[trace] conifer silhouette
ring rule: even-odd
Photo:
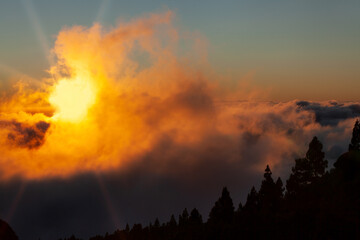
[[[209,216],[209,221],[214,222],[223,222],[228,223],[232,222],[234,214],[234,207],[233,202],[230,196],[230,194],[226,187],[224,187],[222,191],[222,194],[220,198],[215,202],[215,206],[212,209]]]
[[[185,208],[182,213],[183,214],[179,215],[179,226],[184,226],[188,224],[189,219],[189,215],[187,209],[188,208]]]
[[[324,159],[325,154],[322,150],[323,147],[321,142],[315,136],[309,144],[309,148],[306,154],[305,158],[295,159],[295,165],[292,169],[292,173],[287,181],[286,187],[288,196],[294,196],[316,180],[324,175],[328,164],[327,160]]]
[[[246,203],[244,207],[245,210],[249,212],[254,213],[257,211],[259,204],[259,195],[254,186],[251,189],[249,194],[248,194]]]
[[[360,123],[358,119],[357,119],[353,128],[352,136],[351,141],[349,145],[348,151],[360,151]]]

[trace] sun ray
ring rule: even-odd
[[[24,192],[26,187],[26,183],[24,182],[23,181],[20,185],[19,189],[12,203],[10,208],[9,209],[7,214],[7,218],[5,219],[10,222],[19,204]]]
[[[32,0],[23,0],[21,1],[28,15],[30,21],[35,31],[37,39],[39,41],[45,56],[51,67],[55,62],[50,53],[50,49],[48,41],[46,36],[44,32],[37,14],[33,4]]]
[[[111,3],[111,0],[103,0],[100,5],[98,13],[96,17],[95,22],[102,22],[103,20],[104,15],[109,8]]]
[[[115,228],[119,228],[120,226],[120,222],[117,214],[116,214],[117,212],[113,204],[109,193],[102,178],[99,174],[95,174],[95,175],[104,199],[106,204],[106,206],[112,219],[113,223],[115,226]]]
[[[4,64],[0,62],[0,72],[7,74],[9,74],[12,78],[13,76],[22,78],[23,77],[32,81],[40,82],[40,80],[34,78],[22,72],[17,69],[16,69],[11,66]]]

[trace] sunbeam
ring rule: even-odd
[[[42,48],[45,57],[48,61],[51,67],[54,63],[54,59],[50,53],[50,49],[48,41],[46,36],[44,32],[37,14],[33,4],[32,0],[21,0],[22,3],[28,15],[30,21],[34,29],[37,38]]]
[[[6,218],[9,221],[11,221],[12,217],[13,217],[18,206],[22,197],[26,187],[26,183],[24,182],[25,181],[21,182],[19,189],[15,197],[12,202],[12,203],[7,213]]]
[[[5,64],[1,62],[0,63],[0,73],[5,73],[3,74],[9,75],[10,78],[13,78],[21,80],[21,79],[25,78],[33,82],[40,82],[41,80],[34,78],[29,75],[24,73],[13,67]]]
[[[101,176],[102,175],[96,174],[95,175],[98,183],[103,197],[109,214],[110,215],[113,222],[115,228],[119,228],[121,223],[120,222],[117,213],[119,212],[115,208],[109,193]]]
[[[109,9],[111,4],[111,0],[103,0],[100,5],[97,16],[96,15],[95,22],[97,22],[102,23],[103,19],[103,18],[105,14],[108,10]]]

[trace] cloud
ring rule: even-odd
[[[304,156],[312,136],[317,135],[324,145],[324,150],[331,165],[338,156],[345,151],[350,139],[354,118],[341,120],[337,125],[322,125],[317,122],[313,112],[298,108],[297,100],[284,103],[262,102],[235,102],[223,104],[212,102],[213,108],[200,114],[199,118],[194,117],[191,121],[198,121],[204,118],[217,117],[216,124],[222,125],[215,128],[207,128],[201,137],[191,139],[191,134],[186,133],[190,140],[183,139],[181,129],[174,131],[162,131],[152,146],[134,157],[127,165],[107,171],[78,174],[63,179],[49,178],[35,181],[20,179],[0,182],[0,191],[5,195],[0,200],[0,215],[4,216],[22,239],[65,237],[74,234],[84,238],[113,231],[117,228],[123,228],[126,223],[141,223],[146,225],[157,217],[162,221],[168,221],[171,214],[179,215],[184,208],[198,208],[206,220],[215,200],[219,197],[222,186],[228,186],[235,206],[244,201],[252,185],[259,187],[266,164],[270,164],[274,178],[281,176],[285,182],[297,157]],[[20,202],[11,219],[6,218],[17,194],[17,189],[21,189],[21,183],[26,185]],[[151,121],[146,121],[149,126],[162,127],[152,117],[159,105],[149,113]],[[161,121],[163,125],[172,111],[168,110]],[[196,115],[186,108],[185,114]],[[321,106],[326,103],[317,103]]]
[[[80,174],[106,172],[131,169],[134,165],[151,163],[150,172],[174,176],[200,166],[209,160],[209,169],[218,169],[218,162],[235,169],[246,168],[257,173],[268,163],[280,174],[288,171],[288,166],[292,164],[293,158],[304,154],[308,143],[315,134],[325,143],[327,155],[333,161],[346,144],[354,119],[359,113],[359,103],[297,101],[282,102],[222,101],[242,92],[241,89],[227,90],[227,86],[213,78],[208,65],[180,54],[176,51],[182,36],[171,23],[172,12],[161,14],[148,16],[107,29],[97,24],[89,28],[80,26],[66,27],[58,35],[53,51],[57,58],[57,63],[49,70],[55,77],[27,90],[24,83],[18,84],[11,96],[7,96],[0,106],[2,122],[13,123],[0,128],[1,150],[4,156],[0,158],[0,178],[7,179],[18,176],[27,179],[43,179],[55,177],[65,178]],[[90,94],[91,104],[83,104],[76,93],[68,97],[68,91],[58,95],[65,104],[50,105],[52,97],[64,81],[77,88],[87,87],[80,93]],[[86,117],[78,122],[70,122],[62,119],[60,106],[85,106]],[[174,173],[169,166],[179,166]],[[29,105],[33,106],[38,111],[30,111]],[[204,170],[204,176],[212,175]],[[79,109],[70,109],[69,114]]]
[[[322,103],[303,101],[298,101],[297,104],[300,109],[310,111],[315,113],[316,121],[324,126],[329,125],[334,126],[338,124],[342,120],[350,118],[355,118],[360,116],[360,103],[345,102],[347,103],[339,103],[335,101],[330,101],[327,103]]]
[[[50,125],[50,124],[43,121],[39,121],[33,126],[26,125],[15,121],[11,121],[13,122],[4,122],[0,123],[0,125],[5,126],[7,126],[10,130],[10,131],[7,136],[8,142],[15,145],[19,147],[25,147],[30,149],[39,147],[44,143],[45,139],[44,139],[46,131],[47,131]]]

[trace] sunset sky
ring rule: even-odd
[[[139,222],[147,225],[157,217],[166,222],[171,214],[177,215],[185,208],[198,208],[206,221],[210,207],[218,197],[223,186],[228,186],[236,208],[253,186],[259,187],[265,167],[269,164],[276,179],[279,175],[285,183],[295,159],[304,155],[313,136],[317,136],[324,146],[325,155],[329,162],[329,169],[342,152],[346,152],[355,120],[360,116],[360,1],[229,1],[144,1],[88,0],[57,1],[41,0],[3,0],[0,4],[0,217],[8,222],[22,239],[56,239],[74,234],[84,238]]]
[[[206,42],[210,63],[216,72],[231,76],[235,81],[249,74],[254,84],[271,90],[267,97],[272,100],[289,100],[293,99],[322,100],[334,99],[339,100],[360,100],[357,90],[360,86],[360,50],[359,46],[360,36],[359,16],[360,4],[357,0],[339,1],[332,0],[322,1],[233,1],[227,0],[220,3],[216,1],[132,1],[98,0],[54,1],[40,0],[30,1],[24,0],[15,1],[5,0],[1,2],[0,15],[0,26],[1,34],[0,57],[1,75],[9,75],[7,67],[36,78],[46,76],[44,70],[50,67],[47,58],[49,49],[53,47],[56,34],[65,26],[81,25],[90,26],[96,21],[108,27],[114,26],[119,19],[130,20],[148,13],[159,12],[170,9],[176,14],[175,23],[183,32],[199,34]]]

